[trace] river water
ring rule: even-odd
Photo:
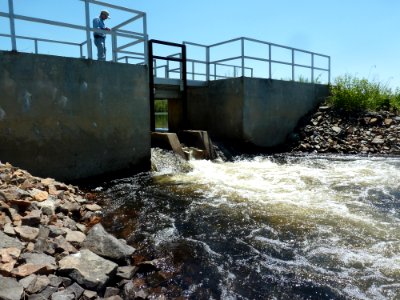
[[[263,156],[241,157],[229,162],[223,161],[192,160],[186,163],[170,153],[153,148],[153,163],[157,170],[113,182],[105,192],[110,200],[105,215],[114,220],[108,228],[135,245],[143,245],[158,255],[170,256],[180,275],[170,280],[181,289],[187,298],[196,299],[400,299],[400,158],[373,158],[330,156],[293,157],[289,156]]]

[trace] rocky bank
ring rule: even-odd
[[[336,110],[324,103],[313,113],[307,116],[300,122],[298,127],[294,133],[289,137],[289,142],[288,146],[290,152],[299,152],[352,154],[371,155],[400,155],[400,115],[396,112],[389,111],[369,112],[354,114],[349,114]]]
[[[167,281],[172,275],[170,270],[162,270],[166,263],[163,259],[147,261],[142,258],[135,257],[135,249],[122,240],[108,234],[101,224],[101,207],[95,203],[93,195],[82,193],[77,187],[61,183],[49,178],[38,178],[21,169],[0,162],[0,299],[10,300],[29,299],[50,299],[54,300],[75,299],[166,299],[161,283]]]

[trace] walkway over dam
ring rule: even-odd
[[[0,52],[0,160],[28,170],[37,176],[52,177],[62,180],[75,180],[127,170],[150,170],[151,132],[158,131],[154,104],[157,99],[166,99],[168,104],[168,125],[161,131],[179,133],[185,130],[207,131],[209,137],[267,148],[278,146],[284,143],[301,118],[320,103],[328,94],[328,84],[330,80],[330,58],[324,55],[246,38],[239,38],[208,46],[186,42],[179,44],[148,39],[145,27],[141,34],[129,32],[118,27],[112,34],[111,60],[104,62],[92,60],[91,37],[92,30],[89,24],[80,29],[87,32],[87,42],[76,43],[81,50],[77,57],[69,57],[41,54],[37,45],[42,39],[17,35],[15,31],[0,36],[11,41],[11,47]],[[246,43],[256,43],[268,50],[265,57],[256,57],[246,54]],[[36,44],[34,53],[22,53],[17,48],[17,39],[28,39]],[[232,49],[239,44],[239,53],[223,57],[219,48],[227,46]],[[19,18],[26,21],[27,17],[12,12],[6,13],[1,12],[0,16],[17,22]],[[281,48],[289,54],[288,60],[274,58],[273,54]],[[117,34],[135,40],[122,45],[117,44]],[[191,55],[191,50],[200,48],[203,52],[199,59]],[[134,20],[145,19],[145,13],[134,11]],[[300,54],[308,56],[308,63],[295,61]],[[159,46],[174,50],[170,53],[161,52]],[[128,49],[139,45],[143,48],[140,52]],[[326,60],[322,65],[317,63],[318,57]],[[31,17],[31,22],[46,22]],[[86,5],[97,1],[83,0]],[[280,67],[289,72],[280,74]],[[65,23],[50,25],[66,27]],[[109,5],[113,10],[119,7]]]

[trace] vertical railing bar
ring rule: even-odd
[[[36,39],[34,39],[35,49],[35,54],[38,54],[38,40]]]
[[[155,96],[154,74],[156,74],[155,62],[153,56],[153,42],[150,40],[148,43],[148,49],[149,53],[148,58],[148,67],[149,73],[148,71],[149,79],[149,85],[150,95],[149,99],[150,103],[150,129],[151,131],[155,131],[155,103],[154,105],[155,97]]]
[[[12,51],[17,51],[16,37],[15,30],[15,26],[14,9],[13,0],[8,0],[9,11],[9,15],[10,19],[9,18],[10,26],[11,41],[12,47]]]
[[[117,37],[115,33],[116,32],[111,32],[112,44],[112,58],[113,62],[117,62]]]
[[[183,125],[184,129],[188,129],[188,115],[187,94],[187,52],[186,45],[182,45],[181,48],[181,54],[180,59],[181,57],[182,74],[183,92],[182,90],[183,114]]]
[[[269,45],[269,79],[273,78],[272,77],[272,68],[271,64],[272,56],[271,58],[272,52],[272,48],[271,44],[267,44]]]
[[[295,56],[294,49],[291,49],[292,59],[292,81],[295,81],[295,65],[294,67]]]
[[[144,63],[147,64],[148,62],[148,42],[147,25],[147,16],[144,12],[143,17],[143,25],[144,43]]]
[[[244,45],[244,39],[242,36],[241,41],[241,59],[242,73],[242,77],[246,76],[245,75],[245,69],[244,71],[245,66],[244,53],[245,50]]]
[[[169,78],[170,68],[170,63],[171,62],[167,61],[166,70],[166,78],[168,79]]]
[[[90,29],[91,26],[90,19],[89,2],[86,0],[85,1],[85,11],[86,27],[86,31],[87,47],[88,59],[93,59],[92,50],[91,34]]]
[[[206,81],[210,81],[210,48],[208,45],[206,48]]]
[[[311,56],[311,82],[314,83],[314,53],[312,53]]]
[[[331,81],[331,59],[329,55],[328,60],[328,82],[330,85]]]

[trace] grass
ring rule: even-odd
[[[360,113],[366,111],[376,111],[383,110],[400,111],[400,88],[393,91],[385,85],[378,82],[370,81],[364,78],[358,78],[347,73],[346,75],[337,77],[334,83],[330,88],[331,95],[327,102],[337,109],[349,113]]]

